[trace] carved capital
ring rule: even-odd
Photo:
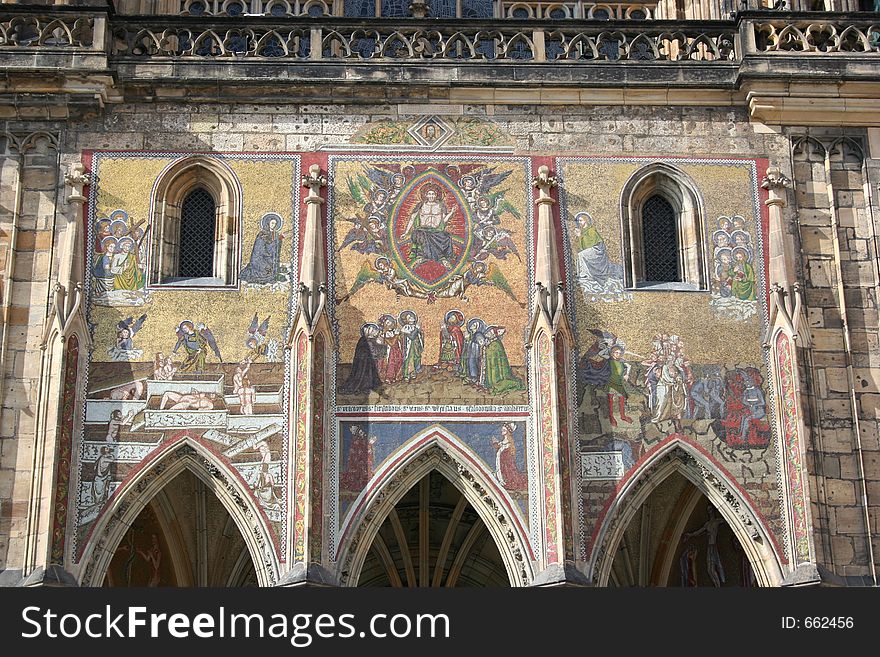
[[[321,200],[319,194],[319,188],[327,186],[327,177],[321,174],[320,165],[314,164],[309,167],[309,174],[302,177],[302,186],[309,189],[309,193],[306,202],[314,200]]]
[[[769,167],[761,183],[762,188],[780,194],[784,192],[784,189],[791,187],[791,180],[784,175],[778,167]]]
[[[83,202],[86,200],[83,194],[83,187],[87,185],[91,184],[91,174],[87,172],[85,166],[80,162],[75,162],[70,164],[68,170],[64,175],[64,183],[71,188],[67,201],[76,201]]]
[[[556,177],[551,175],[550,169],[545,165],[541,165],[538,170],[538,175],[532,180],[532,185],[539,190],[539,197],[537,202],[545,202],[548,200],[553,201],[550,198],[550,190],[558,185],[558,181]]]

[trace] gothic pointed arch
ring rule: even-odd
[[[274,586],[278,581],[278,563],[270,533],[264,518],[243,482],[206,448],[187,434],[164,449],[147,465],[118,488],[89,536],[83,552],[82,565],[78,578],[81,586],[100,586],[119,545],[129,528],[138,516],[174,478],[185,471],[191,472],[221,503],[243,537],[256,571],[259,586]]]
[[[151,198],[151,222],[152,233],[148,258],[150,285],[199,285],[236,287],[239,276],[240,246],[242,214],[242,189],[235,173],[219,158],[201,155],[179,158],[163,170],[153,187]]]
[[[653,162],[634,172],[626,182],[621,192],[620,207],[625,284],[629,288],[649,288],[704,290],[708,287],[707,259],[705,249],[705,212],[702,197],[694,180],[681,169],[666,162]]]
[[[436,470],[455,486],[480,517],[497,547],[508,576],[511,586],[526,586],[532,581],[532,549],[513,503],[467,449],[459,445],[455,437],[436,425],[417,435],[402,454],[388,459],[388,464],[376,474],[365,490],[353,504],[341,533],[343,552],[339,555],[337,576],[343,586],[353,586],[357,584],[365,559],[382,524],[400,500],[429,473]]]
[[[611,568],[617,548],[626,529],[644,503],[664,481],[676,473],[692,484],[718,512],[731,529],[749,561],[759,586],[780,586],[784,577],[776,544],[766,526],[736,485],[706,458],[699,450],[688,443],[676,439],[669,443],[635,471],[618,492],[615,503],[596,530],[592,544],[588,571],[598,586],[607,586],[611,580]]]

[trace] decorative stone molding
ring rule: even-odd
[[[770,535],[740,493],[736,490],[714,469],[680,443],[675,444],[641,469],[619,493],[619,502],[613,515],[606,516],[598,530],[597,540],[593,547],[589,577],[598,586],[606,585],[618,542],[623,532],[636,511],[663,480],[677,471],[691,482],[718,510],[728,523],[747,554],[762,586],[779,585],[784,577],[778,559],[771,544]]]
[[[512,586],[527,586],[531,579],[531,569],[525,552],[507,513],[498,503],[496,499],[467,464],[439,445],[433,444],[424,450],[395,472],[372,499],[369,507],[355,525],[355,530],[347,542],[345,555],[339,566],[339,583],[344,586],[356,586],[359,572],[376,532],[393,504],[420,478],[433,469],[437,469],[461,489],[470,502],[476,494],[480,506],[474,505],[482,519],[487,520],[481,512],[488,512],[491,517],[487,525],[494,539],[503,537],[505,549],[501,550],[503,557],[506,551],[512,558],[513,564],[505,560],[509,575],[514,579]],[[510,573],[511,564],[516,570]],[[351,572],[356,566],[358,573]]]
[[[307,210],[302,249],[302,259],[298,289],[298,312],[305,323],[305,327],[311,341],[319,320],[324,313],[327,293],[326,273],[321,215],[321,207],[325,201],[319,194],[320,189],[327,186],[327,177],[321,173],[319,164],[312,164],[309,169],[309,173],[302,178],[302,186],[309,190],[305,200]]]
[[[278,583],[277,565],[274,555],[274,547],[254,503],[243,494],[241,486],[225,469],[219,466],[188,441],[184,441],[163,456],[133,483],[125,488],[95,530],[88,545],[83,548],[84,567],[79,578],[82,586],[100,586],[116,548],[133,521],[159,490],[186,468],[208,484],[235,520],[249,549],[261,585],[272,586]]]

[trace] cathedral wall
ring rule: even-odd
[[[662,335],[679,337],[693,366],[693,384],[709,369],[726,384],[755,368],[765,397],[769,388],[759,345],[766,284],[757,178],[768,157],[785,168],[788,146],[781,135],[755,132],[738,109],[680,107],[554,107],[552,112],[525,105],[367,106],[157,105],[111,105],[102,118],[69,126],[63,138],[66,157],[85,152],[99,178],[92,191],[86,249],[94,282],[100,220],[121,221],[128,233],[150,225],[150,193],[163,170],[181,154],[217,152],[241,183],[243,203],[241,267],[246,268],[265,213],[276,212],[284,218],[283,234],[304,216],[297,200],[299,168],[292,154],[319,151],[322,169],[329,172],[328,197],[334,328],[338,351],[334,385],[337,409],[330,424],[333,534],[340,535],[345,514],[371,477],[435,423],[475,453],[487,473],[498,469],[492,442],[510,429],[517,449],[516,469],[533,473],[535,450],[525,344],[532,244],[530,180],[538,163],[549,162],[562,180],[559,211],[564,234],[569,294],[578,337],[576,362],[581,371],[609,359],[595,352],[596,331],[611,331],[632,353],[631,393],[642,399],[630,407],[633,423],[611,431],[605,400],[581,375],[574,392],[581,449],[589,455],[599,450],[634,456],[611,479],[581,481],[585,513],[579,559],[584,559],[604,505],[630,466],[675,431],[673,421],[652,423],[644,385],[653,343]],[[270,318],[267,339],[277,343],[276,362],[260,355],[248,377],[279,399],[259,422],[287,421],[284,358],[293,305],[287,283],[249,285],[244,279],[237,291],[150,289],[96,296],[93,283],[90,313],[95,343],[88,372],[84,443],[79,448],[77,550],[102,507],[93,500],[97,467],[113,410],[161,417],[161,387],[153,375],[155,353],[171,356],[183,321],[209,328],[223,357],[223,384],[224,427],[183,426],[219,454],[230,449],[223,441],[243,429],[232,378],[250,349],[245,345],[253,318]],[[742,216],[756,275],[746,314],[712,310],[712,292],[637,292],[620,299],[590,296],[577,272],[578,212],[593,215],[613,264],[620,264],[619,198],[624,181],[643,164],[657,159],[679,168],[694,181],[705,203],[707,273],[715,268],[712,235],[721,216]],[[404,215],[415,213],[424,184],[438,184],[448,197],[462,178],[503,174],[492,190],[500,230],[508,232],[511,244],[483,253],[489,274],[501,273],[501,280],[473,282],[464,300],[440,274],[426,272],[414,289],[401,291],[375,284],[377,248],[349,234],[380,172],[404,174],[410,196]],[[423,335],[422,373],[385,382],[382,393],[346,389],[364,326],[392,314],[398,326],[405,310],[412,310]],[[723,424],[725,417],[690,418],[696,407],[682,413],[685,434],[700,425],[694,442],[725,464],[778,536],[777,465],[769,418],[763,420],[758,452],[726,446],[709,427]],[[468,340],[467,322],[478,317],[485,326],[501,325],[509,372],[495,387],[454,375],[443,381],[443,367],[461,368],[441,355],[444,320],[457,309],[464,316],[463,339]],[[269,519],[277,540],[285,536],[287,428],[269,440],[270,463],[279,489],[273,494],[256,492],[257,441],[229,459],[253,489]],[[151,454],[161,432],[144,417],[121,426],[108,494]],[[530,487],[512,483],[506,492],[535,542],[536,492],[533,474]],[[102,401],[139,378],[147,381],[138,410],[128,400]],[[135,321],[146,314],[129,351],[115,348],[119,322]],[[283,238],[284,261],[293,264],[294,234]],[[375,440],[364,450],[351,448],[362,433]],[[210,349],[203,369],[218,373],[215,354]],[[172,358],[178,368],[184,363],[185,344]],[[463,210],[469,203],[466,190],[454,203]],[[351,292],[366,264],[367,281]],[[636,444],[635,454],[622,448],[613,441]],[[741,465],[744,453],[759,464]],[[381,406],[366,413],[364,403]],[[181,419],[199,411],[183,409]]]
[[[0,563],[8,565],[13,580],[19,576],[28,526],[26,521],[32,495],[49,497],[45,491],[33,491],[35,437],[38,427],[36,406],[39,390],[42,330],[50,292],[50,264],[54,254],[53,232],[56,228],[56,207],[59,178],[57,126],[31,125],[5,125],[6,130],[0,133],[0,248],[3,317],[0,323],[0,375],[2,406],[0,410]]]
[[[744,376],[758,385],[767,402],[774,391],[762,349],[767,287],[763,193],[756,186],[769,161],[795,180],[800,195],[806,174],[792,158],[789,136],[749,125],[744,110],[728,107],[598,107],[511,105],[245,105],[156,103],[109,105],[102,117],[67,125],[60,145],[65,162],[84,156],[99,176],[90,200],[85,266],[94,274],[99,219],[122,220],[128,232],[151,224],[150,195],[164,168],[186,153],[217,153],[241,183],[243,203],[239,272],[248,265],[266,213],[277,212],[283,219],[281,244],[289,272],[295,272],[295,249],[305,212],[298,195],[308,162],[317,161],[330,178],[327,189],[334,336],[338,341],[331,380],[339,407],[329,417],[334,535],[342,536],[344,515],[366,486],[363,475],[378,472],[435,424],[472,451],[488,474],[496,471],[495,448],[506,423],[512,426],[518,469],[528,474],[535,463],[533,399],[518,385],[497,393],[463,382],[430,381],[441,359],[442,329],[450,311],[508,328],[502,339],[513,378],[525,382],[529,375],[525,337],[532,272],[532,177],[538,164],[548,163],[561,180],[557,209],[576,344],[578,379],[571,392],[580,451],[587,454],[577,475],[584,511],[579,560],[589,560],[594,534],[620,483],[673,434],[682,434],[743,491],[777,542],[780,561],[786,558],[775,421],[771,402],[742,441]],[[250,489],[276,546],[286,541],[289,445],[287,374],[296,356],[284,349],[296,304],[288,283],[242,283],[233,291],[130,289],[122,305],[89,302],[95,343],[85,379],[84,435],[75,437],[69,525],[68,560],[74,562],[96,516],[94,481],[113,410],[144,414],[112,394],[135,380],[154,381],[154,354],[171,355],[184,321],[210,329],[223,358],[208,350],[209,377],[222,372],[223,383],[207,381],[226,407],[225,426],[182,426],[218,455],[229,450],[230,418],[241,414],[233,377],[252,347],[246,345],[252,320],[270,318],[265,341],[276,341],[275,361],[261,353],[248,376],[257,387],[256,432],[279,420],[285,429],[268,437],[269,465],[278,489],[257,491],[263,459],[255,441],[227,460]],[[485,258],[506,279],[511,295],[501,285],[473,284],[468,300],[407,296],[369,281],[346,300],[362,268],[380,256],[344,246],[353,215],[362,214],[370,183],[355,190],[349,185],[368,169],[405,172],[409,183],[434,168],[454,182],[469,173],[510,172],[495,188],[512,209],[498,215],[521,259],[508,246]],[[694,182],[704,202],[706,270],[710,277],[716,267],[713,237],[722,217],[742,216],[755,272],[754,299],[745,291],[747,312],[720,308],[721,291],[639,291],[610,296],[578,275],[579,213],[590,213],[612,264],[623,264],[619,201],[626,180],[644,164],[657,160],[678,168]],[[823,417],[822,475],[811,479],[811,490],[840,471],[839,479],[825,488],[826,502],[839,501],[827,518],[815,507],[816,524],[839,536],[822,544],[837,545],[831,564],[863,569],[858,480],[854,465],[851,400],[837,361],[840,335],[831,280],[819,279],[829,264],[811,264],[809,248],[828,253],[802,215],[810,199],[796,196],[809,278],[806,296],[816,352],[815,417]],[[432,374],[422,381],[394,381],[389,394],[346,395],[339,390],[350,376],[364,325],[412,309],[425,338],[422,363]],[[20,563],[30,475],[21,461],[29,422],[4,398],[2,484],[6,568]],[[719,379],[725,405],[739,397],[737,416],[695,404],[691,386],[686,409],[662,419],[651,406],[651,362],[669,347],[670,336],[677,336],[693,383],[708,390]],[[856,396],[863,447],[876,450],[875,384],[876,313],[871,284],[846,289],[847,302],[867,307],[851,319],[855,373],[868,383]],[[870,281],[874,229],[848,208],[859,206],[858,185],[841,172],[841,221],[852,221],[844,250],[868,255],[845,263],[845,280]],[[151,459],[171,430],[142,432],[125,423],[109,456],[113,473],[107,493]],[[609,364],[597,342],[614,338],[630,352],[624,409],[631,421],[622,421],[614,398],[615,428],[610,423],[605,381],[582,374]],[[507,493],[534,545],[538,494],[533,477],[527,489]],[[115,350],[119,322],[148,315],[132,341],[136,356]],[[345,477],[356,427],[375,442],[357,454],[357,476]],[[584,462],[599,467],[598,453],[613,454],[612,476],[584,474]],[[165,388],[154,385],[141,401],[160,405]],[[379,404],[398,418],[363,413],[363,403]],[[186,349],[182,344],[172,359],[180,368]],[[37,318],[29,336],[37,341]]]
[[[794,189],[797,207],[794,215],[803,259],[804,297],[813,349],[802,351],[804,362],[802,377],[809,383],[805,406],[811,417],[812,438],[808,464],[812,473],[813,512],[818,560],[836,573],[855,576],[869,575],[869,534],[874,536],[874,560],[877,553],[878,455],[877,392],[880,351],[878,347],[876,206],[877,174],[877,144],[868,142],[862,134],[833,130],[793,130]],[[870,521],[870,534],[865,529]]]

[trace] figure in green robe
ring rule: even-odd
[[[486,343],[484,355],[485,388],[495,395],[503,394],[512,391],[517,391],[525,389],[523,381],[514,375],[511,369],[507,355],[501,339],[506,330],[502,327],[496,326],[490,326],[485,330]]]
[[[742,248],[736,248],[733,252],[735,263],[733,267],[733,280],[731,284],[731,292],[734,297],[744,301],[755,301],[757,298],[756,290],[757,284],[755,271],[752,265],[748,262],[749,254],[747,250]]]
[[[408,310],[400,313],[399,318],[403,356],[402,377],[404,381],[412,381],[422,370],[422,357],[424,349],[424,335],[418,324],[418,316],[412,311]]]
[[[114,290],[139,290],[144,286],[145,278],[143,273],[138,266],[138,260],[134,248],[136,243],[130,238],[121,238],[118,243],[118,250],[112,258],[111,271],[114,277]]]

